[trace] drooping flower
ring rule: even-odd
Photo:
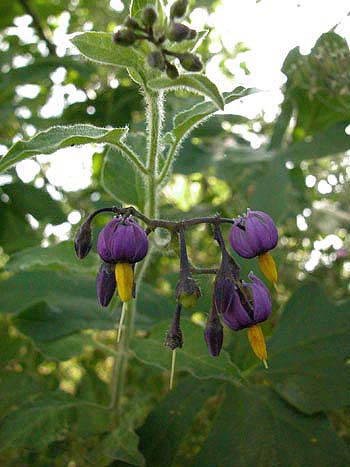
[[[118,292],[120,298],[122,302],[127,302],[132,298],[133,286],[133,264],[140,261],[146,256],[148,249],[148,241],[147,234],[135,220],[131,218],[124,219],[121,217],[117,217],[108,223],[100,232],[98,238],[97,247],[98,253],[102,260],[106,262],[115,264],[115,274]]]
[[[219,356],[223,343],[223,327],[222,325],[214,304],[213,305],[207,319],[206,326],[204,332],[204,336],[209,352],[213,356]]]
[[[241,288],[239,286],[234,294],[233,303],[229,311],[222,315],[224,323],[233,330],[237,331],[248,327],[248,337],[253,350],[257,357],[263,361],[266,367],[267,354],[264,336],[260,327],[258,324],[267,320],[271,313],[272,306],[269,292],[263,282],[250,272],[249,277],[252,283],[242,282]]]
[[[222,315],[225,324],[235,331],[253,326],[259,323],[267,320],[270,315],[272,307],[269,291],[262,281],[251,272],[248,277],[253,283],[247,283],[243,281],[241,287],[236,289],[233,295],[233,303],[229,310]]]
[[[229,237],[231,246],[236,253],[245,258],[252,258],[258,256],[260,268],[266,277],[275,284],[277,283],[277,272],[274,260],[268,252],[277,246],[278,239],[278,234],[276,226],[270,216],[261,211],[254,211],[248,210],[246,217],[241,216],[235,221],[231,229]]]

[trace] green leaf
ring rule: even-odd
[[[144,195],[144,188],[143,181],[139,174],[135,172],[134,167],[130,164],[126,158],[121,156],[119,152],[114,148],[110,148],[107,153],[102,171],[102,184],[105,190],[116,200],[127,205],[133,205],[138,206],[141,211],[143,209],[145,200]]]
[[[236,384],[240,379],[240,375],[238,369],[234,366],[226,352],[222,351],[219,358],[211,357],[206,346],[203,335],[203,329],[197,325],[187,320],[183,320],[181,326],[184,337],[184,344],[183,348],[177,350],[176,361],[176,369],[190,372],[194,376],[198,378],[212,378],[229,381]],[[134,338],[132,348],[137,359],[149,365],[157,367],[163,370],[170,370],[171,352],[168,348],[164,347],[165,336],[170,326],[170,321],[158,323],[153,329],[149,338]]]
[[[65,361],[82,354],[86,346],[94,347],[94,340],[88,335],[79,332],[72,334],[68,335],[61,338],[49,341],[36,339],[35,341],[35,345],[41,353],[45,355],[49,359],[60,361]],[[20,330],[22,325],[19,325]],[[39,335],[42,335],[41,331]],[[34,321],[35,323],[35,316]]]
[[[90,252],[89,256],[82,261],[77,260],[74,249],[74,243],[71,241],[65,241],[55,245],[45,248],[39,246],[25,249],[13,254],[5,266],[6,270],[10,272],[18,272],[27,270],[44,269],[48,269],[82,272],[90,272],[95,273],[98,269],[100,262],[96,254]]]
[[[142,428],[139,430],[140,442],[140,448],[147,461],[147,465],[155,467],[171,466],[181,443],[185,440],[197,414],[201,410],[208,398],[214,396],[218,388],[217,382],[210,381],[200,382],[196,379],[190,377],[178,384],[167,396],[164,401],[151,412]]]
[[[112,431],[87,454],[89,461],[94,465],[101,467],[109,466],[115,460],[124,462],[139,467],[146,465],[143,455],[138,450],[138,437],[127,424],[127,422],[122,421],[119,427]]]
[[[4,171],[19,162],[23,160],[39,154],[51,154],[59,149],[74,145],[79,145],[91,143],[107,143],[112,144],[120,142],[126,136],[127,128],[117,128],[110,130],[104,128],[100,128],[90,125],[77,124],[70,126],[61,126],[53,127],[45,131],[39,133],[32,138],[26,141],[17,141],[4,156],[0,160],[0,172]]]
[[[13,448],[20,449],[26,447],[32,449],[41,449],[60,437],[64,433],[67,428],[71,410],[74,406],[79,404],[79,402],[63,393],[55,392],[57,393],[40,395],[34,401],[25,403],[17,409],[11,412],[2,422],[0,426],[0,452],[12,447]]]
[[[264,372],[264,377],[269,379],[281,396],[304,413],[310,413],[342,407],[350,404],[350,330],[349,326],[350,318],[350,310],[349,303],[336,306],[329,301],[323,289],[315,284],[310,284],[301,288],[295,293],[287,304],[278,327],[268,343],[269,361],[270,368],[268,372]]]
[[[35,341],[39,341],[39,349],[42,341],[51,341],[84,329],[112,329],[115,324],[116,317],[109,313],[104,311],[98,312],[97,307],[83,308],[83,299],[80,306],[78,299],[69,306],[65,305],[58,306],[54,306],[42,301],[30,306],[15,316],[12,321],[19,330],[30,337]],[[46,345],[46,352],[62,355],[62,345],[58,348],[60,344],[56,342],[53,349]],[[74,344],[74,350],[68,349],[63,358],[72,356],[76,350],[77,343],[75,338],[70,338],[70,345]],[[85,342],[79,342],[79,354]],[[45,352],[45,346],[43,351]]]
[[[29,397],[32,397],[44,391],[44,386],[36,379],[22,372],[20,373],[16,373],[5,371],[0,374],[1,381],[0,388],[0,416],[3,417],[13,406],[22,404],[25,399]]]
[[[154,90],[175,91],[181,89],[208,97],[219,109],[223,110],[224,106],[224,101],[222,96],[215,84],[206,77],[206,76],[194,73],[189,73],[178,76],[178,78],[173,80],[165,77],[151,80],[147,83],[147,86]]]
[[[111,33],[101,32],[85,32],[76,35],[71,40],[74,46],[76,46],[82,55],[96,62],[109,65],[115,65],[128,68],[132,68],[137,71],[140,76],[144,78],[145,61],[144,57],[139,51],[132,47],[125,47],[114,44]]]
[[[322,416],[309,417],[301,414],[278,398],[271,389],[263,386],[257,386],[249,388],[235,388],[227,387],[226,397],[215,419],[210,433],[201,451],[190,466],[197,467],[209,466],[214,467],[230,466],[241,467],[253,466],[266,467],[277,466],[284,467],[297,466],[342,467],[349,464],[348,454],[344,443],[331,428],[327,419]]]
[[[172,132],[178,142],[186,135],[186,133],[204,121],[217,111],[217,106],[210,102],[201,102],[192,108],[178,114],[174,117],[174,126]],[[236,100],[252,93],[254,90],[250,88],[237,87],[232,92],[224,93],[224,105],[228,104]]]
[[[173,52],[179,53],[188,52],[192,52],[196,50],[200,45],[207,35],[208,34],[208,30],[201,30],[203,31],[198,31],[195,38],[193,39],[185,40],[179,43],[173,42],[167,40],[164,45],[164,48]]]
[[[350,136],[344,131],[350,122],[341,122],[331,127],[316,133],[314,136],[310,137],[305,141],[292,144],[284,149],[278,151],[277,157],[281,157],[284,160],[297,162],[310,159],[319,158],[343,152],[350,148]]]
[[[59,224],[65,222],[67,219],[62,209],[62,205],[57,201],[52,199],[48,192],[44,190],[36,188],[34,186],[20,182],[17,182],[2,186],[3,193],[7,194],[9,198],[7,205],[9,207],[19,215],[24,217],[28,212],[40,221],[49,221],[53,224]]]

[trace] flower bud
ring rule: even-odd
[[[192,40],[196,38],[197,34],[197,33],[194,29],[190,29],[189,39],[188,37],[188,39]]]
[[[140,28],[140,27],[137,21],[132,17],[128,16],[124,21],[124,25],[126,28],[136,30]]]
[[[166,67],[164,55],[159,51],[153,51],[148,55],[147,60],[148,64],[153,68],[157,68],[162,71],[164,71],[165,67]]]
[[[180,18],[184,16],[185,15],[188,4],[188,0],[178,0],[171,6],[170,13],[170,17],[171,19],[176,18]]]
[[[201,295],[201,291],[198,285],[194,279],[190,277],[181,277],[176,287],[175,296],[178,302],[179,303],[186,308],[190,308],[194,307],[197,303],[198,299]]]
[[[223,327],[221,323],[217,313],[214,304],[209,314],[204,332],[204,337],[210,354],[215,357],[219,355],[222,347],[223,341]]]
[[[174,79],[178,78],[179,74],[179,72],[176,66],[171,63],[167,61],[166,61],[165,65],[166,69],[166,73],[167,75],[170,79]]]
[[[184,53],[179,56],[180,62],[183,68],[188,71],[198,72],[202,70],[203,66],[202,62],[201,61],[198,56],[195,55],[190,53]]]
[[[92,247],[92,236],[91,225],[90,221],[85,221],[81,226],[77,232],[75,237],[74,244],[76,254],[79,259],[82,259],[86,257],[90,251]]]
[[[144,7],[142,11],[142,16],[141,16],[143,24],[147,27],[152,27],[155,22],[156,22],[157,18],[157,13],[153,6],[149,6],[151,5]]]
[[[137,40],[137,36],[133,31],[129,29],[123,28],[113,34],[113,42],[118,45],[125,46],[129,46],[133,44]]]
[[[170,329],[166,337],[165,345],[171,349],[171,350],[175,350],[177,348],[182,348],[183,344],[183,337],[180,325],[181,304],[177,304],[172,324]]]
[[[96,280],[96,289],[98,301],[101,306],[106,307],[108,306],[112,298],[116,288],[115,270],[115,265],[113,264],[103,262],[100,267]]]
[[[189,38],[191,31],[188,27],[180,23],[173,23],[167,35],[169,40],[176,42],[180,42],[184,40]]]

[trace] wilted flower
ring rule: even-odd
[[[204,332],[204,336],[209,352],[213,356],[218,356],[221,350],[223,342],[223,327],[221,323],[214,304],[213,304],[212,308],[208,316],[206,326]]]
[[[166,339],[165,345],[171,349],[171,350],[175,350],[177,348],[181,348],[183,344],[183,337],[182,332],[180,326],[180,318],[182,306],[179,303],[176,305],[176,309],[174,315],[172,324],[167,334]]]
[[[108,306],[112,298],[116,288],[115,269],[115,264],[103,262],[100,267],[96,280],[96,289],[98,301],[100,305],[104,307]]]
[[[148,249],[148,239],[146,233],[136,221],[131,218],[123,219],[123,217],[117,217],[108,223],[101,231],[98,237],[97,247],[98,253],[103,261],[116,264],[115,269],[116,282],[119,296],[122,302],[127,302],[132,298],[133,284],[133,264],[140,261],[146,256]]]
[[[231,229],[229,238],[231,246],[237,254],[245,258],[259,257],[259,264],[265,276],[273,283],[277,283],[277,270],[273,258],[268,252],[277,246],[278,239],[278,234],[277,229],[271,217],[261,211],[254,211],[248,210],[246,217],[241,216],[236,220]]]

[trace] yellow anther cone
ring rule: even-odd
[[[263,361],[265,367],[268,368],[267,361],[267,352],[265,340],[264,335],[260,326],[256,325],[248,328],[248,338],[251,346],[255,354],[259,359]]]
[[[259,266],[261,270],[267,279],[276,286],[276,285],[278,281],[278,275],[276,265],[274,260],[271,254],[268,252],[258,256]]]
[[[133,283],[133,271],[131,263],[117,263],[115,269],[115,273],[117,286],[118,294],[122,302],[127,302],[132,299]]]

